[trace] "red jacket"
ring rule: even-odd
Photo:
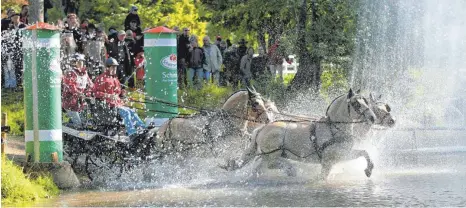
[[[95,98],[101,100],[106,101],[110,108],[111,107],[118,107],[123,105],[123,103],[120,97],[120,96],[124,95],[124,90],[121,89],[121,86],[119,81],[117,77],[115,76],[111,76],[108,71],[107,71],[95,78],[94,91]]]
[[[280,47],[278,43],[276,43],[270,47],[268,55],[270,64],[277,65],[283,64],[283,60],[284,56],[282,55],[279,47]]]
[[[78,72],[74,70],[66,70],[63,79],[62,102],[62,107],[66,110],[77,111],[81,111],[85,105],[84,99],[83,95],[89,97],[92,91],[93,85],[92,81],[85,70],[82,70],[85,72]]]

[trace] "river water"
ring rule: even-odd
[[[63,207],[78,206],[224,206],[456,206],[466,206],[466,159],[466,147],[448,147],[435,151],[431,149],[400,152],[396,154],[387,154],[377,159],[373,176],[369,179],[365,177],[363,171],[365,163],[362,159],[335,166],[327,182],[315,180],[319,170],[319,166],[297,163],[299,171],[297,178],[289,178],[279,172],[269,171],[266,176],[255,178],[248,176],[248,170],[237,172],[212,171],[214,166],[205,168],[209,174],[196,175],[188,180],[166,180],[161,178],[155,182],[140,182],[136,183],[114,181],[113,185],[102,186],[92,190],[66,192],[55,198],[39,202],[35,206]],[[176,177],[180,171],[174,170],[171,174]],[[213,162],[206,162],[206,167]]]

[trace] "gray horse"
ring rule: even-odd
[[[274,103],[264,98],[252,88],[239,91],[231,95],[224,104],[220,111],[212,112],[205,116],[200,114],[195,116],[185,118],[181,117],[173,118],[163,124],[157,131],[155,135],[157,135],[156,142],[159,149],[166,153],[180,152],[185,152],[192,149],[197,149],[197,156],[214,152],[218,154],[224,151],[225,147],[229,147],[228,140],[234,140],[238,138],[243,138],[247,132],[247,128],[259,124],[265,124],[273,121],[273,113],[277,111]],[[208,151],[201,151],[205,149],[206,147]]]
[[[378,103],[371,99],[373,107],[366,98],[358,94],[354,94],[351,89],[348,94],[337,97],[329,106],[326,113],[327,117],[321,119],[316,121],[295,121],[291,122],[283,121],[277,121],[263,126],[257,129],[253,132],[251,145],[243,154],[239,160],[229,160],[223,168],[230,170],[241,168],[257,155],[263,160],[255,170],[259,175],[264,167],[275,169],[282,169],[290,176],[296,176],[296,170],[286,158],[299,161],[318,163],[322,165],[321,177],[325,179],[328,175],[333,165],[341,161],[356,159],[362,156],[369,162],[365,172],[369,178],[372,172],[373,165],[366,151],[352,149],[356,136],[361,136],[366,134],[374,123],[386,126],[392,126],[394,121],[389,114],[389,106],[382,103]],[[378,113],[379,117],[374,113],[373,108]]]

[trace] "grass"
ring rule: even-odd
[[[11,127],[10,134],[17,135],[24,135],[24,124],[25,116],[24,111],[23,92],[7,92],[2,90],[1,101],[1,113],[7,113],[7,125]]]
[[[210,83],[205,85],[200,89],[198,90],[194,88],[188,88],[183,90],[179,90],[178,94],[178,98],[179,104],[187,106],[208,109],[219,109],[229,96],[235,91],[230,87],[219,87]],[[185,113],[193,113],[193,111],[188,109],[180,108],[180,112]]]
[[[34,178],[24,174],[22,168],[16,165],[11,161],[7,159],[4,155],[2,158],[1,185],[2,201],[2,205],[14,205],[37,201],[38,200],[43,198],[47,198],[58,195],[59,191],[58,187],[54,183],[52,177],[48,174],[40,174],[38,177]]]

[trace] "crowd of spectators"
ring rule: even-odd
[[[127,87],[132,88],[143,87],[144,71],[144,39],[137,7],[133,6],[129,9],[128,14],[124,21],[124,30],[117,30],[117,27],[110,27],[106,33],[101,24],[94,23],[87,19],[81,19],[73,12],[77,12],[77,8],[72,1],[64,1],[66,18],[57,22],[57,26],[61,29],[61,66],[63,71],[70,69],[71,57],[76,54],[82,54],[85,60],[84,65],[92,80],[105,71],[105,60],[110,57],[114,58],[119,64],[116,72],[119,81]],[[173,28],[177,33],[177,42],[178,82],[180,88],[191,87],[201,88],[206,83],[210,82],[220,86],[229,86],[238,87],[238,85],[247,86],[262,73],[269,73],[267,69],[274,75],[278,72],[281,78],[283,77],[283,61],[285,57],[278,41],[270,47],[269,53],[265,54],[261,52],[258,56],[254,56],[254,49],[243,39],[233,45],[230,39],[225,40],[218,35],[214,42],[207,36],[200,38],[190,33],[190,28],[185,27],[180,32],[178,27]],[[11,9],[6,10],[7,17],[2,20],[2,88],[21,90],[22,83],[23,61],[21,32],[28,24],[28,5],[23,5],[19,14]]]

